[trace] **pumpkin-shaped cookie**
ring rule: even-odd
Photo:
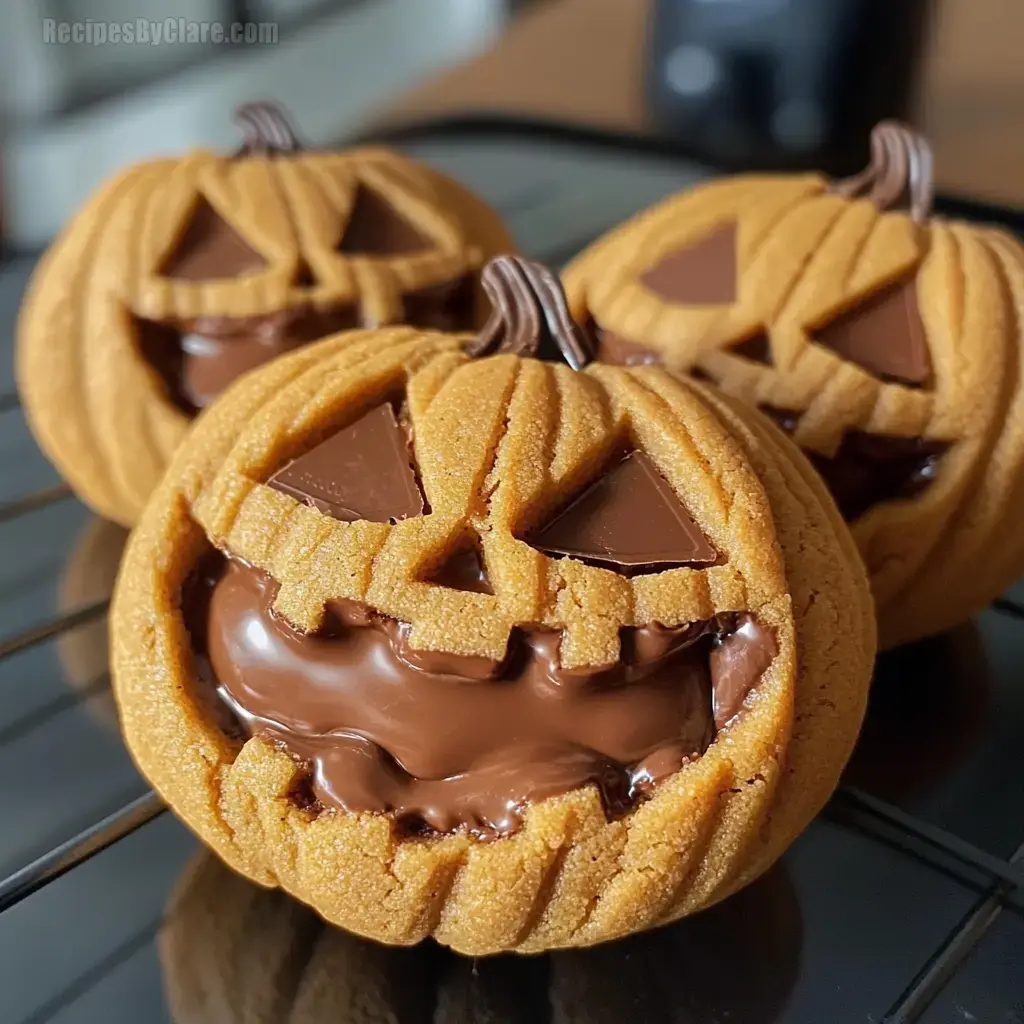
[[[599,240],[567,269],[565,280],[571,311],[601,334],[604,360],[631,363],[655,361],[713,379],[725,392],[764,410],[788,430],[821,472],[851,527],[870,573],[883,645],[889,646],[949,628],[978,610],[1024,571],[1024,535],[1016,527],[1024,506],[1024,249],[1000,232],[931,216],[931,154],[926,142],[903,126],[887,123],[874,131],[870,167],[854,179],[832,182],[819,175],[746,176],[719,180],[662,202]]]
[[[82,499],[96,511],[125,525],[132,525],[194,415],[238,375],[285,352],[343,329],[405,322],[453,331],[477,328],[488,309],[478,286],[478,270],[491,255],[509,249],[510,241],[496,214],[455,182],[396,153],[374,148],[334,151],[303,150],[279,110],[268,104],[251,104],[238,111],[246,142],[234,156],[201,151],[135,165],[99,190],[54,242],[32,279],[18,327],[17,380],[29,421],[40,445]]]
[[[660,369],[588,365],[588,341],[570,319],[556,278],[536,265],[502,256],[484,271],[495,312],[477,337],[395,328],[342,334],[285,357],[238,381],[199,421],[148,506],[125,551],[112,612],[112,669],[124,733],[139,766],[170,804],[229,864],[265,885],[280,885],[346,928],[394,944],[430,936],[469,954],[590,944],[688,914],[726,896],[764,871],[827,800],[858,731],[875,649],[868,583],[848,532],[807,462],[779,431],[742,407]],[[534,357],[543,348],[561,351],[573,368]]]

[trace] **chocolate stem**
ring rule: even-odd
[[[234,121],[243,129],[244,139],[239,155],[255,155],[270,156],[280,153],[292,153],[300,150],[301,146],[289,121],[282,108],[272,101],[258,101],[241,105],[236,111]]]
[[[489,319],[477,337],[465,347],[472,358],[500,351],[526,357],[534,357],[546,340],[552,342],[570,367],[578,371],[593,359],[593,352],[584,332],[571,318],[562,286],[552,271],[538,263],[513,256],[499,256],[491,260],[482,270],[481,283],[493,306]]]
[[[883,121],[874,128],[871,135],[871,159],[868,167],[856,175],[834,182],[831,191],[836,194],[852,198],[866,196],[884,211],[905,202],[913,220],[919,222],[927,219],[931,212],[934,195],[933,152],[927,139],[906,125],[895,121]]]

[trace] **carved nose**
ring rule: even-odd
[[[313,287],[317,285],[318,281],[312,269],[304,258],[300,256],[293,279],[293,283],[296,287],[305,288]]]

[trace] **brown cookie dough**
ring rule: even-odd
[[[924,140],[903,126],[886,122],[872,135],[872,162],[860,176],[835,183],[815,174],[725,178],[668,199],[611,232],[578,257],[566,271],[565,284],[573,314],[597,332],[604,361],[630,365],[658,362],[712,381],[727,393],[765,412],[790,433],[821,473],[851,527],[870,574],[883,647],[948,629],[984,606],[1024,572],[1024,539],[1014,525],[1024,509],[1024,319],[1024,250],[1005,234],[931,216],[931,151]]]
[[[587,945],[681,917],[719,900],[765,871],[827,800],[860,728],[875,642],[869,591],[852,539],[807,462],[779,431],[742,407],[656,367],[628,369],[593,364],[552,275],[533,264],[502,257],[484,272],[496,312],[477,338],[393,328],[342,335],[289,355],[238,383],[206,413],[169,470],[130,541],[114,597],[112,667],[123,729],[138,765],[169,803],[229,864],[263,885],[281,885],[336,924],[386,942],[408,944],[429,936],[471,955]],[[613,486],[622,473],[647,477],[639,508]],[[536,359],[551,344],[577,369]]]
[[[511,250],[510,239],[495,212],[455,182],[395,152],[374,148],[334,151],[301,149],[280,111],[268,104],[249,104],[238,111],[246,142],[233,156],[201,151],[133,166],[99,190],[69,224],[44,256],[30,284],[18,324],[17,379],[28,420],[42,449],[82,499],[97,512],[124,525],[132,526],[193,417],[239,375],[300,346],[346,329],[400,323],[447,330],[472,330],[480,324],[488,309],[477,282],[479,269],[493,254]]]

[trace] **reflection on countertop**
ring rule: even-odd
[[[506,1022],[576,1024],[635,1024],[736,1022],[766,1024],[778,1020],[798,973],[803,928],[796,894],[786,870],[779,865],[738,895],[690,919],[599,947],[528,957],[510,955],[478,960],[463,958],[429,941],[411,949],[381,946],[327,925],[313,912],[278,890],[264,890],[235,874],[211,854],[202,853],[189,864],[173,892],[158,943],[167,999],[175,1024],[230,1024],[246,1022],[302,1022],[306,1024],[441,1022]]]

